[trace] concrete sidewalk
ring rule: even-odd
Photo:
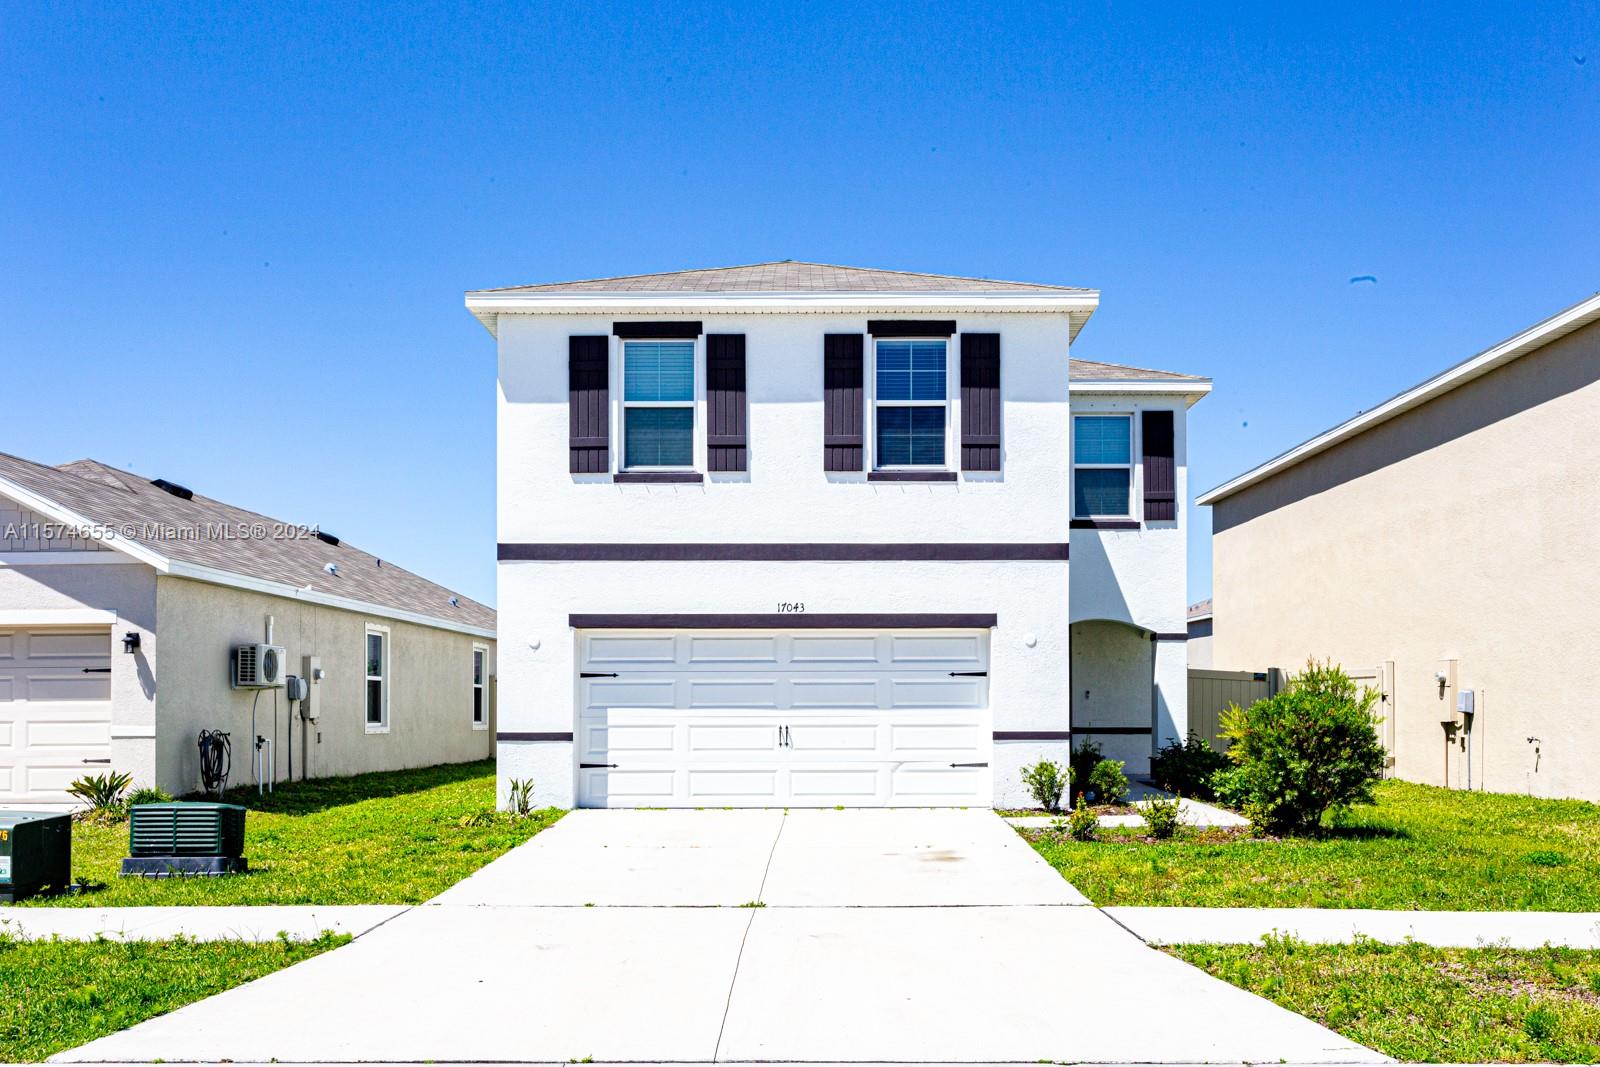
[[[1535,912],[1393,911],[1362,909],[1294,909],[1153,907],[1108,907],[1103,911],[1149,944],[1163,945],[1188,943],[1253,944],[1273,933],[1315,943],[1348,943],[1360,936],[1394,944],[1410,940],[1438,947],[1477,947],[1491,944],[1529,950],[1547,945],[1600,950],[1600,913]]]
[[[407,905],[311,906],[169,906],[102,908],[6,908],[0,911],[0,933],[31,939],[93,940],[103,938],[122,940],[165,940],[181,936],[201,940],[272,941],[282,933],[299,940],[310,940],[327,931],[358,937],[411,908]]]

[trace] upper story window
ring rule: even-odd
[[[1078,415],[1073,417],[1073,517],[1078,518],[1130,518],[1132,514],[1133,458],[1133,421],[1131,415],[1109,415]]]
[[[945,467],[949,409],[947,387],[948,342],[944,339],[883,339],[874,344],[874,395],[875,465],[881,469]]]
[[[622,343],[623,385],[623,467],[632,470],[664,470],[693,468],[695,449],[695,342],[688,340],[627,340]]]

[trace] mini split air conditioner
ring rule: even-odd
[[[260,643],[237,646],[233,651],[233,688],[274,688],[284,686],[286,673],[286,655],[282,646]]]

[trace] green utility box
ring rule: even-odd
[[[65,891],[71,883],[71,817],[67,814],[30,811],[0,811],[0,902],[9,903],[36,894],[46,887]]]
[[[246,808],[238,805],[209,802],[170,802],[134,805],[130,810],[130,856],[122,861],[121,875],[127,876],[162,877],[178,875],[217,875],[246,872],[248,862],[243,858]]]

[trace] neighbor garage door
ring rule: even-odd
[[[71,782],[85,774],[107,771],[110,760],[110,630],[106,628],[0,628],[0,808],[60,808],[73,802],[65,790]]]
[[[987,630],[841,631],[579,631],[578,800],[582,806],[789,806],[988,805],[991,796]]]

